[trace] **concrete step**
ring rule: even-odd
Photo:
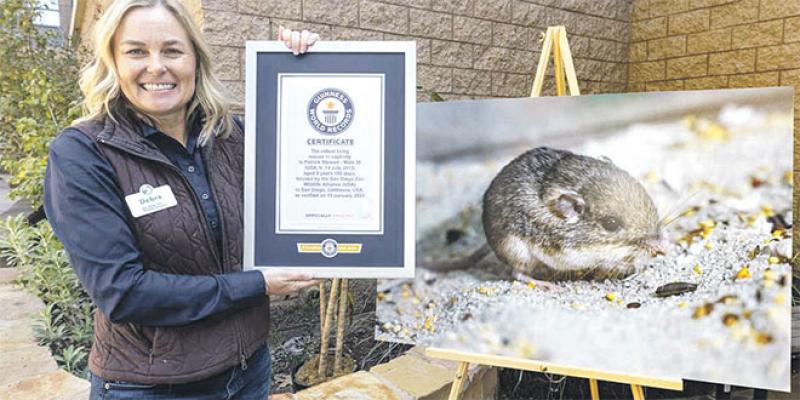
[[[35,338],[33,326],[35,321],[35,315],[43,309],[44,305],[35,295],[26,292],[14,284],[14,280],[18,277],[19,271],[15,268],[0,269],[0,337],[4,339],[0,340],[0,386],[15,382],[33,376],[54,372],[58,368],[48,348],[39,346]]]
[[[0,400],[84,400],[89,398],[90,387],[90,383],[86,380],[78,378],[61,369],[58,369],[49,373],[30,377],[11,384],[0,387]]]
[[[288,394],[274,395],[270,396],[270,400],[363,400],[369,399],[402,400],[408,399],[409,397],[403,396],[401,392],[380,381],[375,375],[365,371],[360,371],[315,386],[299,392],[295,394]]]
[[[0,392],[0,399],[66,399],[88,399],[89,382],[74,376],[58,368],[48,348],[37,344],[34,333],[35,316],[44,308],[44,304],[33,294],[25,291],[14,283],[19,274],[17,268],[0,268],[0,339]]]
[[[31,377],[51,373],[59,370],[55,361],[50,353],[49,349],[34,345],[16,347],[13,349],[3,349],[0,358],[0,393],[3,393],[3,386],[27,379]]]
[[[456,371],[457,363],[431,359],[424,356],[421,349],[413,348],[405,354],[386,363],[375,366],[369,372],[361,371],[332,380],[294,394],[282,394],[270,396],[270,400],[302,400],[343,399],[430,400],[444,400],[448,398],[453,379]],[[498,378],[496,368],[478,365],[471,365],[468,371],[466,380],[461,393],[461,400],[490,400],[496,398]]]

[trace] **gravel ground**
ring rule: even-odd
[[[637,261],[639,272],[623,280],[557,282],[552,290],[512,280],[509,269],[491,255],[469,270],[440,273],[419,268],[414,280],[379,282],[376,335],[379,340],[406,342],[645,375],[667,376],[781,390],[789,389],[791,310],[791,243],[792,203],[792,115],[730,105],[714,115],[689,115],[674,121],[632,125],[615,135],[570,150],[592,156],[606,156],[641,181],[669,224],[666,231],[671,243],[667,255]],[[480,223],[480,198],[491,179],[504,164],[527,148],[516,148],[492,160],[469,159],[441,164],[418,163],[418,266],[466,256],[485,242]],[[656,297],[657,288],[679,281],[686,291],[696,286],[696,290],[665,297]]]

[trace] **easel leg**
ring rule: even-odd
[[[591,379],[590,377],[589,381],[591,396],[592,400],[600,400],[599,393],[598,383],[596,379]]]
[[[631,384],[631,388],[634,400],[645,400],[645,398],[643,390],[641,386],[639,385]]]
[[[465,362],[461,362],[458,367],[458,369],[454,380],[452,384],[451,391],[449,396],[449,400],[458,400],[466,375],[469,363]]]
[[[549,27],[545,35],[539,61],[537,65],[537,69],[534,80],[530,97],[537,97],[541,96],[545,75],[550,55],[554,40],[554,36],[556,31],[556,27]]]
[[[560,43],[559,39],[562,33],[562,29],[557,29],[553,39],[553,58],[554,72],[556,87],[556,96],[563,96],[565,93],[565,74],[563,60],[560,48]]]

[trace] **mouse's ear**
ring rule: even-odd
[[[585,203],[582,197],[575,191],[568,190],[566,191],[559,191],[553,194],[553,195],[548,202],[549,209],[559,218],[563,219],[568,223],[574,223],[578,221],[585,210]]]

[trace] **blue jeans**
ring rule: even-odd
[[[247,361],[247,369],[243,370],[239,365],[212,377],[199,381],[182,384],[147,385],[129,382],[107,381],[91,373],[91,385],[90,400],[118,400],[137,399],[178,400],[182,399],[211,400],[223,399],[264,400],[268,398],[271,379],[271,358],[269,347],[265,345],[254,353]]]

